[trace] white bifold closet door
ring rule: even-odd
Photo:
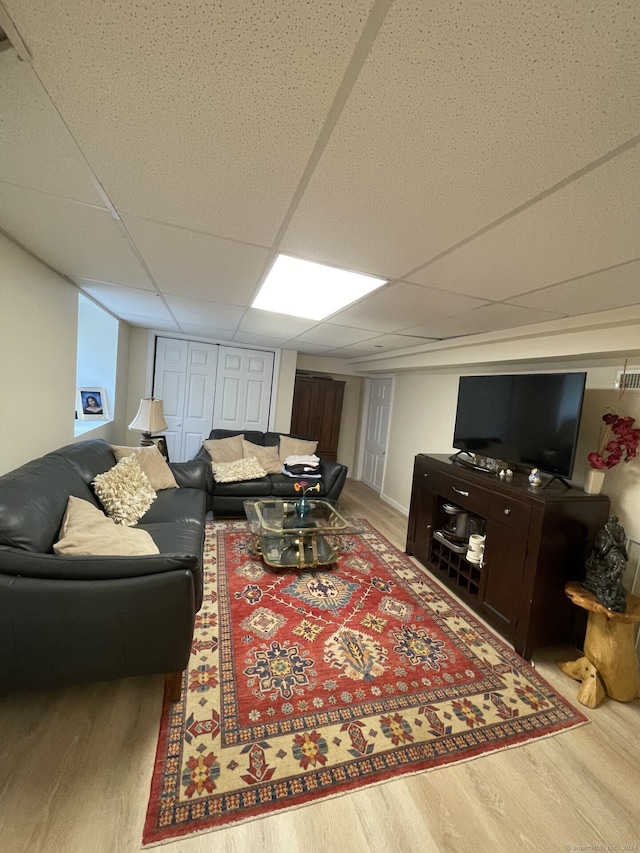
[[[163,400],[163,406],[168,428],[165,432],[170,459],[174,461],[184,461],[193,458],[213,427],[266,430],[268,426],[273,378],[274,353],[243,349],[176,339],[158,337],[156,343],[156,355],[153,390],[154,396]]]
[[[213,422],[216,428],[266,431],[268,427],[274,364],[274,353],[220,346],[217,371]]]

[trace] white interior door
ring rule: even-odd
[[[182,427],[184,412],[186,369],[188,353],[188,341],[158,337],[156,341],[156,356],[153,387],[154,396],[163,400],[163,410],[168,427],[165,433],[169,458],[173,461],[182,461],[180,457],[182,445]]]
[[[213,422],[214,401],[216,389],[216,373],[218,354],[218,347],[214,345],[190,342],[187,356],[184,408],[184,415],[182,427],[181,456],[175,461],[185,461],[193,458],[200,448],[203,440],[209,436]]]
[[[392,378],[370,379],[369,402],[364,447],[362,481],[380,493],[382,485],[390,419],[391,408]]]
[[[156,362],[154,376],[154,396],[162,399],[165,417],[168,427],[165,432],[169,456],[172,461],[183,461],[193,458],[212,428],[218,349],[216,345],[158,337],[156,347]]]
[[[217,371],[213,423],[215,428],[234,429],[246,429],[266,431],[268,428],[274,365],[274,353],[220,346]]]

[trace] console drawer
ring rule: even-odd
[[[519,528],[525,532],[528,528],[530,513],[530,507],[525,504],[515,500],[504,494],[495,493],[490,496],[490,500],[488,508],[488,516],[506,526],[515,528]]]
[[[448,501],[472,513],[486,517],[490,506],[491,494],[488,490],[462,479],[438,477],[435,482],[439,494]]]

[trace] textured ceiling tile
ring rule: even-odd
[[[108,281],[140,287],[152,287],[151,282],[116,223],[107,210],[5,184],[0,191],[0,222],[10,236],[58,271],[70,277]]]
[[[268,257],[266,249],[125,215],[123,221],[137,248],[159,287],[164,293],[181,295],[243,306],[257,289],[260,276]]]
[[[105,206],[94,184],[93,176],[77,146],[43,89],[29,63],[19,61],[13,51],[0,54],[0,180],[48,193],[56,194],[91,204]]]
[[[293,338],[314,326],[317,321],[262,310],[249,308],[241,322],[239,330],[244,333],[271,335],[281,337],[287,340]]]
[[[280,0],[276,5],[248,0],[219,0],[215,3],[166,0],[161,3],[89,3],[84,0],[67,0],[62,4],[32,0],[11,5],[15,24],[27,36],[34,64],[55,103],[59,105],[115,206],[123,211],[256,243],[270,243],[281,223],[359,37],[373,0],[317,0],[303,4],[296,0]]]
[[[545,288],[539,291],[510,299],[511,304],[532,308],[551,310],[570,315],[589,313],[640,304],[640,260],[626,264]]]
[[[296,339],[296,340],[287,344],[287,349],[295,349],[297,352],[312,355],[320,355],[325,354],[333,350],[333,347],[329,346],[324,346],[317,343],[306,342]]]
[[[354,345],[336,349],[331,352],[331,357],[350,358],[367,355],[373,355],[400,349],[404,349],[422,344],[431,342],[433,339],[420,336],[392,335],[381,335],[364,342],[354,344]]]
[[[239,306],[212,302],[196,299],[166,295],[166,301],[177,320],[181,325],[188,324],[205,326],[208,322],[212,327],[230,330],[236,330],[244,310]]]
[[[100,282],[83,282],[81,289],[118,316],[121,312],[133,317],[141,317],[172,322],[174,319],[159,294],[149,291],[124,287]]]
[[[422,283],[488,299],[501,300],[633,259],[640,255],[640,144],[491,230],[416,273],[412,278]]]
[[[375,333],[369,331],[324,323],[304,333],[295,339],[296,346],[299,342],[317,343],[329,347],[344,346],[356,343],[373,337]]]
[[[180,329],[183,334],[187,335],[191,335],[198,338],[204,338],[211,340],[232,341],[234,333],[233,330],[218,328],[214,326],[207,326],[198,324],[184,323],[180,323]]]
[[[178,324],[172,321],[166,321],[151,317],[142,317],[138,315],[130,315],[119,311],[118,315],[122,320],[135,327],[150,329],[156,331],[167,332],[179,334],[181,333],[186,334],[186,331],[181,328]]]
[[[564,315],[555,312],[530,309],[502,303],[486,306],[437,321],[424,323],[405,329],[404,333],[442,339],[464,335],[477,334],[539,323],[560,318]]]
[[[235,343],[258,346],[277,348],[283,347],[289,339],[285,336],[271,336],[260,333],[255,334],[239,331],[233,335],[232,341]]]
[[[344,310],[331,318],[330,323],[383,332],[392,332],[414,324],[419,321],[449,316],[459,311],[468,310],[483,304],[483,301],[474,298],[452,294],[430,288],[404,282],[400,282],[380,289],[350,308]]]
[[[284,250],[370,272],[398,278],[532,198],[640,132],[640,19],[636,0],[591,5],[587,15],[582,4],[484,0],[472,3],[417,3],[412,0],[397,0],[390,12],[328,146],[283,241]]]

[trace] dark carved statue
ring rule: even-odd
[[[624,529],[619,523],[617,516],[611,516],[603,528],[596,534],[594,550],[586,562],[586,576],[583,584],[586,589],[594,593],[600,603],[610,610],[622,613],[626,612],[626,592],[622,585],[622,577],[624,573],[628,556],[625,546],[626,536]]]

